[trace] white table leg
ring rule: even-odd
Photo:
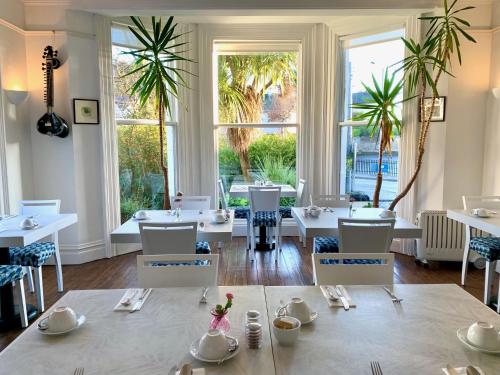
[[[491,293],[493,281],[494,279],[496,262],[492,262],[488,261],[486,263],[485,274],[484,295],[484,303],[488,306],[491,300]]]

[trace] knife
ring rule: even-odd
[[[335,290],[341,301],[346,311],[349,310],[349,304],[347,300],[338,286],[335,286]]]
[[[448,370],[449,375],[458,375],[457,371],[452,367],[448,364],[446,366],[447,372]]]
[[[469,366],[466,367],[466,369],[467,375],[482,375],[478,372],[480,371],[477,371],[475,367],[469,365]]]
[[[144,299],[148,296],[152,289],[150,288],[146,288],[148,289],[144,289],[142,294],[136,302],[130,312],[134,312],[139,310],[144,302]]]

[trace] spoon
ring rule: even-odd
[[[179,372],[179,375],[192,375],[193,371],[192,370],[192,365],[190,364],[184,364],[181,368]]]

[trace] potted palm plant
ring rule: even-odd
[[[130,89],[130,95],[138,95],[140,107],[145,107],[149,99],[154,97],[155,110],[157,111],[160,149],[160,167],[164,180],[164,190],[163,209],[170,209],[168,174],[168,169],[165,163],[166,146],[164,133],[165,121],[165,116],[172,113],[173,100],[178,98],[180,86],[187,87],[184,74],[192,74],[187,71],[176,66],[178,62],[193,61],[181,55],[188,43],[179,41],[185,33],[176,33],[176,24],[173,17],[169,17],[163,26],[161,18],[152,17],[150,29],[147,28],[139,17],[130,17],[134,25],[129,28],[142,46],[135,50],[124,52],[135,58],[130,70],[124,76],[133,75],[138,77]]]
[[[383,179],[382,168],[383,156],[385,152],[390,153],[394,129],[399,132],[401,128],[401,123],[395,111],[398,104],[402,102],[398,100],[403,88],[403,80],[397,80],[394,74],[390,74],[386,68],[381,84],[381,86],[372,75],[373,89],[364,83],[362,83],[369,96],[363,103],[352,104],[350,108],[362,110],[359,114],[353,116],[353,120],[358,121],[368,121],[368,125],[371,137],[377,136],[379,145],[378,154],[378,168],[373,198],[373,207],[379,207],[379,198]]]

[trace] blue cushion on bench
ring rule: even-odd
[[[200,242],[196,242],[196,254],[211,254],[211,250],[209,244],[209,242],[205,241],[198,241]]]
[[[279,211],[282,218],[292,218],[291,207],[289,207],[281,206]]]
[[[39,267],[43,265],[46,261],[48,259],[54,255],[56,250],[54,243],[50,242],[36,242],[29,245],[22,247],[12,247],[9,249],[10,255],[10,261],[12,265],[28,266],[35,267]]]
[[[469,248],[477,253],[483,257],[488,261],[495,261],[500,259],[500,237],[472,237],[470,241]]]
[[[25,274],[25,270],[22,266],[12,265],[0,265],[0,287],[6,285],[15,281],[23,278]]]
[[[235,207],[234,210],[234,215],[235,219],[247,219],[250,211],[248,206],[244,207]]]
[[[253,226],[255,227],[259,226],[274,227],[277,225],[277,221],[276,214],[274,211],[257,211],[254,215],[253,222]],[[278,220],[281,220],[281,217],[279,217]]]
[[[333,237],[321,236],[317,236],[313,238],[314,244],[313,252],[316,253],[338,253],[339,251],[339,247],[337,238]]]

